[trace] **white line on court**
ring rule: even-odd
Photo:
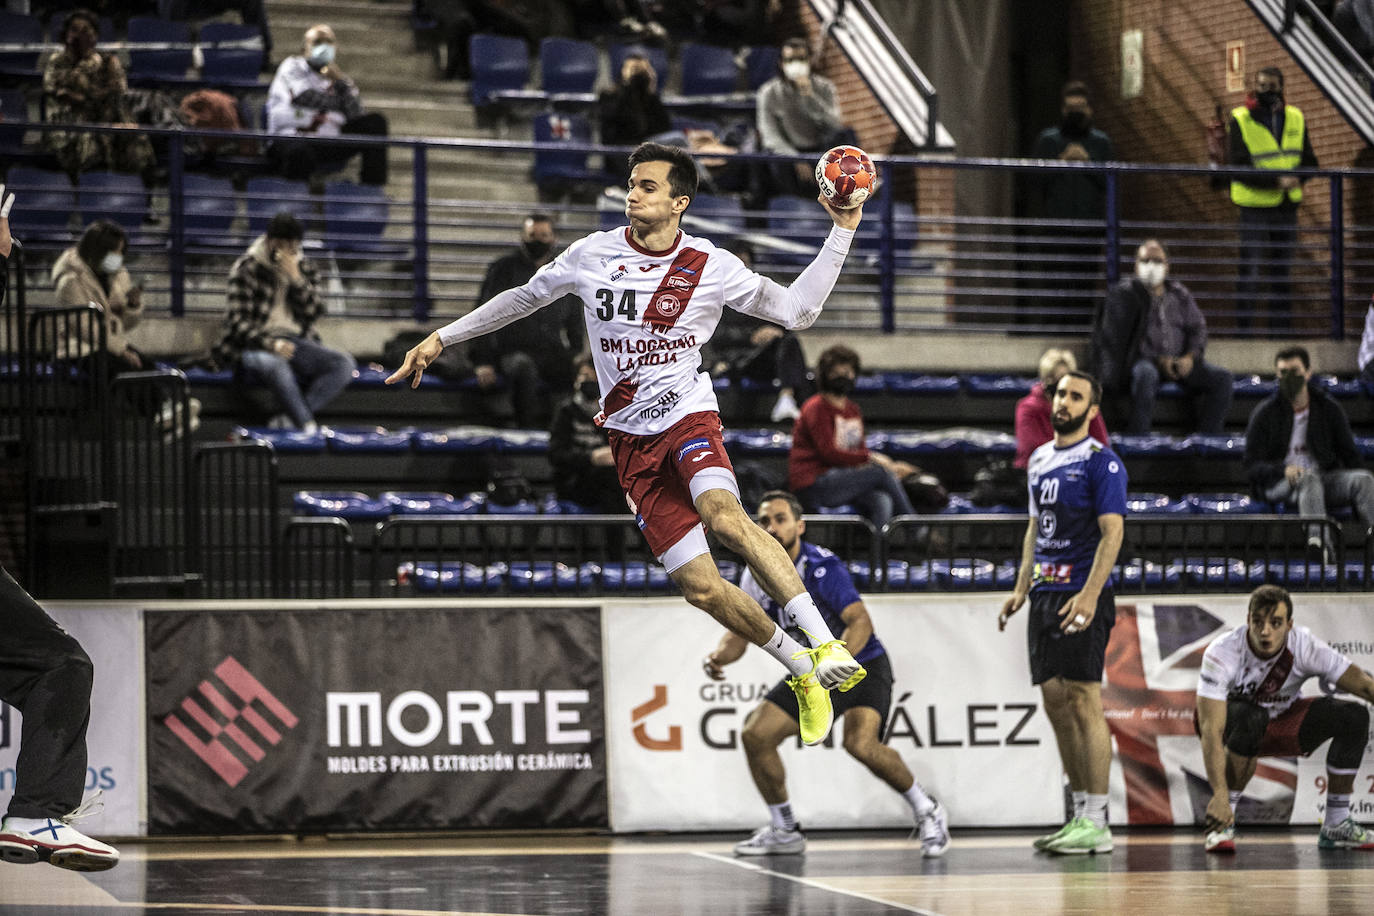
[[[736,857],[701,851],[692,851],[692,855],[789,881],[816,889],[860,899],[865,901],[924,916],[939,916],[941,914],[862,893],[832,886],[816,880],[774,871],[752,862],[742,860]]]

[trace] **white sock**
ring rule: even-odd
[[[1087,818],[1096,827],[1100,829],[1107,827],[1107,811],[1108,797],[1105,793],[1100,795],[1089,793],[1085,797],[1085,803],[1083,817]]]
[[[824,642],[832,641],[834,637],[814,601],[808,593],[804,591],[787,602],[784,609],[784,614],[791,626],[797,626],[804,629],[813,649]]]
[[[1071,794],[1073,806],[1073,818],[1075,819],[1083,817],[1087,794],[1086,791],[1080,790],[1071,790]]]
[[[1340,794],[1328,793],[1325,808],[1323,827],[1328,829],[1336,827],[1349,816],[1351,794]]]
[[[794,676],[802,676],[810,673],[814,664],[809,656],[803,655],[798,658],[793,655],[803,651],[803,647],[783,631],[781,627],[775,624],[774,632],[762,646],[765,651],[780,662]]]
[[[935,802],[924,790],[918,781],[913,780],[912,786],[902,794],[912,809],[913,813],[917,820],[934,810]]]
[[[793,831],[797,830],[797,824],[789,802],[785,801],[778,804],[768,804],[771,820],[771,824],[775,829]]]
[[[1243,790],[1229,790],[1228,794],[1229,802],[1232,812],[1234,813],[1243,794]]]

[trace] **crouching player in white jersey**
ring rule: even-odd
[[[1074,815],[1059,831],[1036,839],[1034,848],[1058,854],[1111,853],[1114,843],[1106,821],[1111,741],[1100,698],[1105,652],[1116,619],[1111,573],[1122,542],[1128,477],[1119,457],[1089,434],[1089,424],[1099,411],[1101,387],[1091,375],[1074,370],[1061,377],[1052,400],[1054,439],[1033,451],[1028,464],[1029,516],[1017,581],[999,616],[999,630],[1030,596],[1027,636],[1032,683],[1039,686],[1073,796]]]
[[[867,673],[831,633],[783,548],[752,522],[741,506],[710,377],[700,370],[700,350],[717,326],[725,305],[795,330],[814,323],[839,274],[861,216],[861,208],[837,210],[821,200],[835,224],[814,261],[786,288],[744,267],[735,255],[680,230],[679,220],[697,192],[697,171],[690,154],[679,148],[645,142],[631,154],[626,210],[629,226],[591,234],[575,242],[522,286],[502,293],[431,335],[410,351],[387,384],[412,376],[412,388],[444,347],[494,331],[572,292],[581,299],[601,394],[598,422],[607,426],[618,477],[650,547],[689,602],[773,656],[788,669],[799,704],[801,736],[808,745],[824,740],[833,719],[829,688],[852,689]],[[804,648],[768,617],[756,602],[720,576],[709,553],[703,524],[747,562],[766,594],[783,606],[789,625],[801,628],[812,647]]]
[[[1197,691],[1197,722],[1207,775],[1214,793],[1206,809],[1206,850],[1214,852],[1234,852],[1234,806],[1255,771],[1258,757],[1308,755],[1330,738],[1327,756],[1327,789],[1324,820],[1318,836],[1319,849],[1374,849],[1374,837],[1349,815],[1351,794],[1368,739],[1369,711],[1365,705],[1328,696],[1301,698],[1302,684],[1315,675],[1364,700],[1374,704],[1374,678],[1303,627],[1294,627],[1291,596],[1281,586],[1263,585],[1250,595],[1247,623],[1215,639],[1204,652]]]
[[[843,748],[906,799],[916,821],[924,858],[943,856],[950,843],[946,811],[915,779],[898,752],[882,742],[881,729],[889,714],[893,674],[886,650],[873,631],[873,624],[844,562],[829,550],[801,540],[806,528],[801,503],[790,493],[774,489],[761,497],[757,515],[759,526],[778,541],[787,552],[831,627],[841,630],[868,674],[862,685],[834,701],[836,709],[844,718]],[[748,716],[741,737],[751,774],[770,811],[771,823],[734,847],[736,855],[772,855],[801,853],[806,841],[789,803],[783,763],[777,749],[783,740],[798,734],[798,708],[784,683],[777,684]],[[726,633],[702,664],[707,675],[716,681],[725,679],[724,666],[740,659],[748,645],[738,634]],[[763,593],[751,573],[745,572],[740,587],[779,621],[783,609]]]

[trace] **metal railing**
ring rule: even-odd
[[[1170,248],[1172,276],[1188,285],[1208,317],[1212,334],[1259,335],[1279,330],[1338,339],[1358,333],[1368,293],[1358,280],[1374,269],[1374,227],[1346,220],[1347,194],[1362,202],[1374,182],[1374,169],[1320,169],[1303,172],[1310,199],[1327,198],[1324,219],[1299,226],[1292,245],[1260,243],[1268,274],[1257,290],[1238,287],[1240,225],[1232,219],[1141,219],[1135,201],[1156,197],[1167,187],[1182,200],[1223,200],[1213,185],[1252,170],[1125,163],[1068,163],[1018,159],[879,158],[890,191],[876,198],[818,327],[837,330],[1083,332],[1105,287],[1130,270],[1135,246],[1146,237],[1158,237]],[[407,318],[426,323],[462,314],[474,303],[486,264],[512,246],[519,221],[534,206],[557,212],[566,238],[625,222],[614,193],[586,203],[541,204],[446,197],[430,188],[437,168],[462,169],[479,153],[494,182],[530,168],[532,156],[550,152],[619,156],[627,148],[459,139],[319,138],[311,142],[358,147],[387,144],[410,156],[409,174],[388,186],[389,197],[369,210],[332,209],[330,194],[235,189],[197,189],[188,177],[184,139],[269,142],[273,137],[260,133],[149,129],[145,132],[165,147],[169,174],[165,224],[139,227],[144,202],[134,195],[119,216],[134,227],[131,266],[147,277],[153,306],[164,302],[172,314],[222,312],[224,273],[278,205],[299,208],[316,242],[307,253],[321,261],[332,312],[365,317]],[[1015,177],[1032,183],[1095,176],[1102,186],[1102,218],[1085,220],[1016,217],[963,212],[931,213],[896,198],[907,177],[932,170]],[[725,212],[700,204],[687,212],[686,228],[721,241],[739,237],[755,243],[758,268],[786,282],[809,260],[830,225],[827,215],[814,205],[780,211],[775,199],[769,209]],[[30,262],[72,243],[80,227],[75,216],[65,232],[29,240]],[[731,158],[760,166],[804,158],[738,154]],[[206,213],[219,208],[222,227]],[[40,133],[56,126],[27,125]]]

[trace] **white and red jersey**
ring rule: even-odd
[[[633,242],[627,227],[592,234],[578,241],[537,272],[526,286],[537,299],[553,300],[570,292],[582,299],[589,344],[599,380],[604,426],[635,435],[658,434],[689,413],[718,410],[710,376],[700,370],[700,348],[713,334],[725,306],[748,306],[758,295],[763,278],[743,265],[739,258],[708,241],[679,231],[676,244],[666,251],[652,252]]]
[[[1290,630],[1284,646],[1274,657],[1263,659],[1255,655],[1248,642],[1246,625],[1241,625],[1217,638],[1207,648],[1202,659],[1197,696],[1224,701],[1234,697],[1245,698],[1265,708],[1271,720],[1289,709],[1300,696],[1303,683],[1315,676],[1334,684],[1351,664],[1349,659],[1315,636],[1306,627],[1296,626]]]

